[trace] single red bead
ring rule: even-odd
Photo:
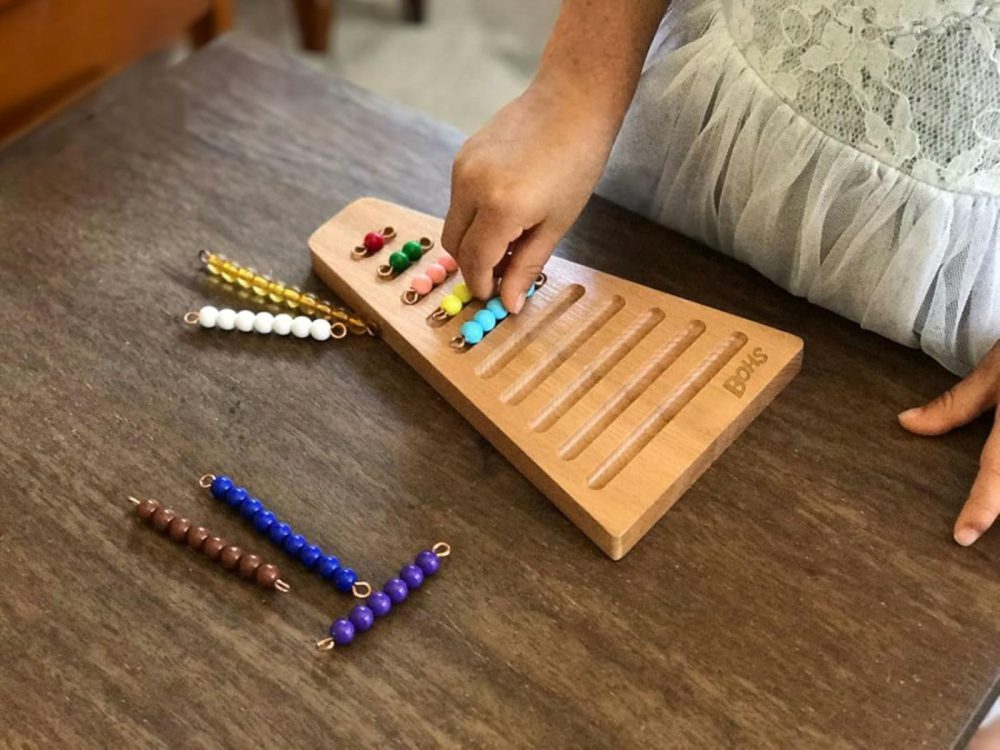
[[[364,239],[364,247],[370,252],[376,252],[380,250],[384,247],[385,241],[383,235],[377,232],[369,232]]]

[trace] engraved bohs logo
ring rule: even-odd
[[[768,361],[768,356],[761,347],[756,347],[742,360],[732,375],[725,380],[724,387],[736,397],[741,398],[746,391],[747,383],[759,367]]]

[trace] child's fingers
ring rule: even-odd
[[[453,186],[450,205],[444,223],[441,239],[443,248],[449,253],[456,258],[464,236],[468,229],[475,215],[475,203],[467,198],[468,191],[461,188],[453,179]]]
[[[907,410],[898,415],[899,422],[906,430],[923,435],[940,435],[971,421],[988,409],[997,405],[997,393],[1000,388],[1000,369],[997,357],[991,355],[984,359],[978,368],[963,380],[927,405]]]
[[[486,299],[493,293],[494,285],[493,271],[506,254],[509,244],[515,241],[522,233],[522,226],[510,218],[510,214],[488,208],[479,208],[463,238],[456,258],[462,271],[464,279],[470,290],[477,298]]]
[[[505,308],[514,313],[519,313],[523,307],[528,289],[542,271],[545,263],[551,255],[559,239],[559,233],[552,230],[544,222],[524,234],[516,243],[509,263],[504,273],[500,288],[501,299]]]
[[[980,459],[980,469],[969,496],[955,524],[954,535],[955,541],[964,546],[968,546],[975,542],[995,521],[1000,514],[1000,408],[995,417],[995,422]]]

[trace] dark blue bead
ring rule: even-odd
[[[286,539],[291,533],[291,527],[286,523],[278,521],[272,524],[268,530],[268,535],[271,541],[278,545],[282,545]]]
[[[240,514],[249,519],[254,517],[263,507],[262,503],[259,499],[253,498],[249,498],[240,506]]]
[[[334,575],[333,580],[334,586],[339,590],[345,592],[350,592],[357,579],[357,574],[353,569],[347,568],[340,568]]]
[[[332,622],[329,633],[336,645],[341,646],[347,645],[353,641],[355,633],[355,626],[347,619],[340,618]]]
[[[225,499],[226,494],[233,485],[231,478],[225,475],[219,475],[211,483],[210,488],[212,495],[217,499],[221,500]]]
[[[430,550],[423,550],[416,555],[415,563],[423,572],[427,576],[435,574],[438,570],[440,566],[440,558]]]
[[[334,577],[336,573],[340,568],[340,562],[335,556],[324,556],[319,562],[316,568],[316,572],[325,580],[331,581]]]
[[[306,540],[304,536],[299,534],[292,534],[286,538],[283,546],[285,551],[292,557],[297,557],[301,551],[306,545]]]
[[[367,601],[367,605],[372,612],[377,617],[382,617],[388,614],[392,607],[392,601],[388,595],[380,591],[376,591],[371,594]]]
[[[387,594],[394,604],[400,604],[407,598],[408,592],[408,588],[405,582],[398,578],[392,578],[383,587],[383,591]]]
[[[364,632],[370,629],[374,623],[375,617],[372,610],[368,606],[362,605],[357,605],[350,612],[348,618],[355,628],[356,632]]]
[[[318,546],[306,544],[299,553],[299,559],[307,569],[312,569],[323,556],[322,550]]]
[[[423,582],[424,576],[422,569],[414,564],[406,564],[400,571],[399,577],[402,579],[410,590],[419,588]]]
[[[253,517],[252,522],[255,529],[260,532],[266,532],[276,520],[275,515],[270,511],[266,510],[262,510]]]
[[[249,497],[249,493],[245,488],[239,487],[231,487],[227,492],[225,496],[225,501],[230,507],[239,508]]]

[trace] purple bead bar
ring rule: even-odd
[[[419,552],[413,562],[405,565],[401,569],[398,577],[392,578],[383,585],[382,590],[373,592],[368,598],[365,604],[355,606],[347,617],[334,620],[329,629],[329,637],[318,642],[317,647],[323,649],[349,645],[356,636],[372,628],[376,620],[386,616],[394,606],[403,603],[412,591],[420,587],[426,578],[434,575],[440,569],[440,560],[450,554],[450,546],[440,541],[430,549]]]

